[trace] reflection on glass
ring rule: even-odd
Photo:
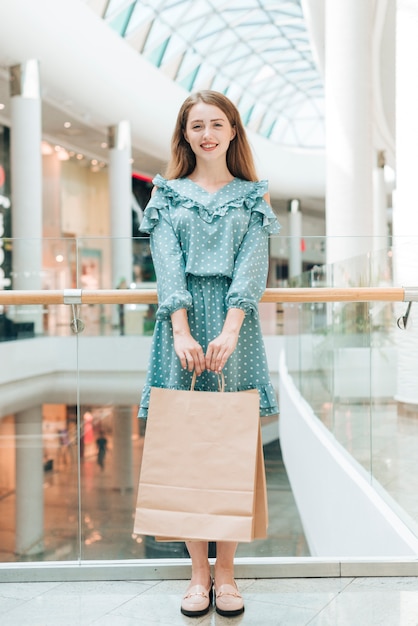
[[[396,322],[414,308],[405,303],[379,302],[336,302],[334,303],[284,304],[283,310],[286,362],[294,383],[320,420],[355,461],[366,471],[371,484],[413,533],[417,535],[418,508],[414,494],[417,487],[415,455],[412,451],[418,435],[418,417],[417,404],[402,402],[398,390],[400,377],[409,375],[412,387],[417,384],[411,371],[401,371],[399,359],[401,345],[411,352],[417,340],[413,317],[405,330]],[[394,287],[393,276],[405,253],[405,243],[398,241],[393,246],[340,264],[316,266],[293,281],[293,286],[352,287]]]

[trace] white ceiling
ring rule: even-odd
[[[65,106],[44,94],[42,101],[42,135],[44,140],[49,142],[53,146],[58,145],[68,150],[85,155],[86,159],[83,164],[94,159],[107,165],[108,159],[108,149],[102,145],[107,143],[107,126],[95,124],[91,118],[83,119],[83,115],[77,114],[72,110],[71,105]],[[135,171],[151,176],[165,168],[165,163],[163,159],[159,159],[139,149],[137,145],[132,146],[133,167]],[[4,110],[0,110],[0,123],[10,125],[10,104],[8,71],[3,68],[0,71],[0,102],[5,105]],[[64,126],[68,121],[71,125],[68,129]]]

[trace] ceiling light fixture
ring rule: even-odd
[[[57,154],[59,160],[64,161],[69,160],[70,156],[68,152],[63,148],[58,152],[58,156]]]
[[[46,141],[42,141],[41,144],[41,153],[43,156],[47,156],[52,154],[53,153],[53,149],[51,145],[47,142]]]

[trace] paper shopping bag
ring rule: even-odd
[[[263,539],[267,537],[268,519],[268,508],[267,497],[266,478],[261,429],[261,425],[259,422],[259,428],[257,452],[257,458],[255,482],[254,522],[253,531],[253,539]]]
[[[264,459],[261,432],[261,424],[259,430],[255,484],[255,495],[253,513],[253,528],[252,539],[263,539],[267,537],[268,519],[268,509],[267,496],[266,479]],[[155,539],[160,542],[165,542],[182,541],[184,540],[174,537],[164,537],[156,536]]]
[[[238,392],[214,392],[152,388],[140,476],[134,531],[139,534],[155,536],[161,540],[249,541],[266,536],[267,516],[264,464],[260,437],[259,398],[257,390]]]

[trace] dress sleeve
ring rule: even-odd
[[[269,231],[264,224],[263,214],[254,210],[251,215],[249,226],[240,247],[236,258],[232,280],[226,299],[227,308],[240,308],[247,314],[258,315],[258,303],[265,289],[268,271],[268,245]]]
[[[185,265],[183,255],[179,241],[174,231],[170,218],[168,203],[163,190],[157,188],[145,210],[143,220],[140,226],[141,231],[150,233],[150,243],[152,256],[157,279],[157,288],[159,307],[156,315],[157,319],[169,319],[173,312],[182,308],[189,309],[192,304],[192,297],[186,286]]]

